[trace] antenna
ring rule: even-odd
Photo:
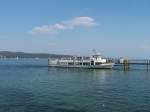
[[[95,49],[92,50],[92,51],[95,56],[97,53]]]

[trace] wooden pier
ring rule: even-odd
[[[115,60],[116,67],[118,65],[119,66],[123,66],[124,70],[129,70],[131,67],[131,65],[145,65],[145,69],[148,70],[149,70],[150,62],[150,60],[148,59],[129,59],[125,58],[127,59],[123,59],[119,60],[121,59]]]

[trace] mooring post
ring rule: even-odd
[[[129,70],[129,60],[127,59],[126,58],[123,62],[125,72],[127,70]]]
[[[149,60],[147,58],[147,61],[146,66],[148,72],[149,64]]]

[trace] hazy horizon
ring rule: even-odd
[[[0,13],[1,17],[0,22],[0,51],[7,51],[39,53],[64,54],[68,54],[75,55],[75,54],[88,55],[92,49],[96,49],[98,53],[99,52],[105,56],[120,57],[150,58],[150,39],[149,37],[150,33],[150,0],[128,0],[124,1],[116,0],[81,0],[77,0],[73,1],[65,0],[58,1],[54,0],[46,0],[42,1],[30,0],[22,1],[16,0],[10,1],[6,0],[4,1],[0,1]]]

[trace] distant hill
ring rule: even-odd
[[[3,51],[0,51],[0,58],[5,58],[3,57],[10,58],[17,58],[15,57],[24,58],[50,58],[48,57],[54,58],[69,57],[71,57],[71,55],[61,55],[55,54],[41,53],[32,53],[18,52]]]

